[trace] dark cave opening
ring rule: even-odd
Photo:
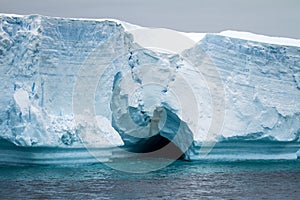
[[[183,159],[184,152],[181,151],[175,144],[159,134],[156,135],[148,138],[145,138],[139,140],[139,141],[133,144],[128,143],[126,144],[125,145],[126,150],[131,152],[138,153],[139,158],[140,157],[151,158],[158,158],[179,159]]]

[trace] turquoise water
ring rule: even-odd
[[[289,199],[299,199],[300,195],[300,160],[292,160],[288,161],[284,160],[270,161],[215,162],[194,162],[178,161],[160,170],[144,174],[135,174],[122,172],[114,170],[103,164],[96,164],[87,166],[67,167],[34,166],[30,167],[10,167],[4,166],[0,168],[0,185],[1,189],[0,193],[1,199],[76,199],[177,199]],[[159,161],[146,160],[145,165],[149,162],[157,162]],[[126,162],[120,162],[119,165],[126,165]],[[128,165],[135,164],[128,161]]]

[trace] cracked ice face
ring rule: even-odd
[[[177,56],[174,63],[172,55],[165,55],[164,60],[157,57],[154,52],[149,51],[146,55],[143,51],[137,51],[128,55],[129,64],[124,66],[124,68],[119,65],[116,71],[113,72],[114,76],[110,104],[110,108],[112,115],[112,125],[120,134],[125,142],[135,143],[136,138],[149,138],[161,133],[161,130],[172,127],[168,131],[170,142],[174,138],[180,129],[179,126],[185,126],[187,130],[189,126],[193,128],[196,124],[197,116],[194,116],[197,109],[197,105],[193,93],[188,93],[189,85],[181,74],[179,75],[182,65],[182,60]],[[193,141],[193,134],[190,130],[185,134],[189,136],[184,145],[177,144],[184,153]],[[182,103],[190,105],[189,113],[183,112]],[[176,117],[173,119],[166,117],[169,115],[165,112],[172,112]],[[98,86],[101,92],[101,86],[107,85],[100,80]],[[152,60],[153,64],[143,64],[147,59],[149,63],[149,58]],[[108,73],[114,71],[109,68]],[[183,100],[182,94],[186,95]],[[132,61],[134,56],[136,61]],[[101,107],[97,107],[100,108],[99,112],[101,112]],[[99,96],[102,94],[99,91]],[[168,125],[165,124],[168,120]],[[108,75],[103,76],[107,77]]]

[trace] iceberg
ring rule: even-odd
[[[159,31],[141,27],[117,20],[109,19],[74,19],[56,18],[37,15],[23,16],[1,14],[0,19],[0,86],[2,93],[0,99],[0,144],[1,154],[0,163],[9,164],[81,164],[92,163],[100,160],[104,162],[131,155],[150,155],[154,152],[173,154],[172,158],[182,158],[187,160],[286,159],[295,159],[299,158],[300,139],[300,40],[284,38],[274,38],[233,31],[212,34],[183,33],[169,30]],[[154,44],[157,37],[162,35],[173,45],[174,49],[153,48],[149,43]],[[176,46],[180,42],[185,45]]]

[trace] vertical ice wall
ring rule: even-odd
[[[131,37],[124,33],[123,27],[115,22],[105,21],[96,21],[72,20],[39,16],[8,16],[2,15],[0,19],[0,77],[1,81],[0,88],[2,92],[0,102],[0,131],[1,137],[5,138],[19,145],[58,145],[62,143],[61,138],[67,138],[72,141],[78,140],[72,114],[72,96],[73,86],[76,80],[77,73],[87,57],[96,47],[103,48],[103,54],[114,56],[129,51]],[[107,56],[100,58],[96,58],[102,60],[104,64],[109,63],[111,58]]]
[[[207,34],[196,46],[186,52],[189,59],[194,59],[196,63],[201,62],[201,52],[205,51],[217,68],[224,85],[225,91],[225,112],[226,112],[223,131],[221,136],[225,138],[238,137],[242,137],[251,139],[268,138],[272,140],[287,141],[299,139],[300,129],[300,78],[300,47],[269,44],[252,41],[248,41],[244,39],[232,38],[215,34]]]

